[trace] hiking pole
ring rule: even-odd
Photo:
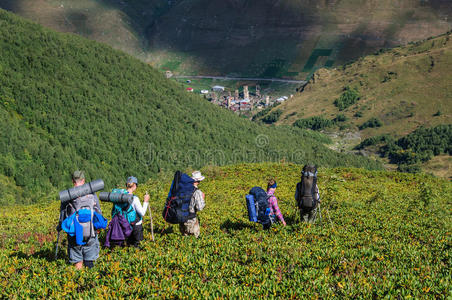
[[[151,231],[152,239],[153,243],[155,241],[154,237],[153,222],[152,214],[151,209],[149,204],[148,208],[151,222]],[[148,194],[148,191],[146,191],[146,194]]]
[[[55,260],[57,260],[58,251],[60,236],[60,232],[62,231],[58,231],[57,238],[56,246],[55,255]]]
[[[322,221],[321,208],[320,204],[321,204],[319,201],[318,209],[319,215],[320,225],[323,225]]]
[[[151,210],[150,206],[148,207],[151,221],[151,231],[152,239],[153,243],[155,241],[154,238],[153,222]]]
[[[330,224],[333,230],[334,230],[334,227],[330,217],[328,209],[326,209],[328,218],[330,222]]]

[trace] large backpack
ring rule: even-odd
[[[260,223],[264,225],[270,224],[271,222],[269,215],[270,213],[270,209],[268,201],[269,196],[267,194],[261,187],[256,186],[251,189],[246,197],[247,206],[249,218],[250,221]]]
[[[96,203],[96,199],[93,194],[90,194],[77,198],[73,200],[69,203],[66,211],[68,217],[75,213],[76,214],[76,218],[78,222],[82,227],[83,231],[83,241],[86,242],[89,238],[97,236],[93,224],[94,211],[94,207]]]
[[[124,203],[115,203],[112,208],[112,212],[111,214],[112,218],[117,214],[124,216],[124,217],[129,223],[132,227],[134,225],[142,219],[139,216],[136,212],[132,205],[132,203],[126,202]],[[128,191],[124,189],[114,189],[113,188],[112,193],[117,193],[128,194]]]
[[[179,171],[177,171],[174,176],[174,177],[162,214],[164,220],[172,224],[177,224],[184,223],[188,220],[196,217],[196,213],[190,213],[189,208],[192,196],[195,191],[194,180],[186,174]]]
[[[313,210],[317,206],[318,200],[315,196],[317,183],[317,170],[316,166],[312,165],[305,165],[302,172],[301,182],[297,183],[298,197],[297,201],[298,203],[298,207],[304,211],[302,212],[309,212]]]

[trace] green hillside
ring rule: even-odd
[[[338,68],[318,70],[301,93],[274,109],[282,112],[276,124],[293,125],[297,127],[321,130],[345,136],[346,145],[338,147],[349,150],[362,140],[387,134],[396,139],[402,138],[419,127],[434,128],[438,126],[451,124],[452,116],[452,87],[450,83],[452,79],[452,47],[451,32],[443,35],[381,52],[361,58],[355,62]],[[443,170],[433,170],[439,175],[451,177],[451,161],[446,159],[443,163]],[[356,138],[346,138],[349,133]]]
[[[303,0],[192,0],[188,1],[180,0],[76,0],[0,0],[0,6],[55,30],[75,33],[113,46],[163,69],[169,69],[176,73],[300,78],[305,79],[308,74],[323,66],[336,66],[383,48],[392,47],[446,32],[452,28],[452,6],[449,0],[340,0],[321,0],[317,1]]]
[[[0,204],[19,202],[41,199],[47,192],[67,186],[70,182],[70,172],[78,168],[85,170],[89,180],[101,177],[109,187],[123,182],[127,175],[134,174],[140,178],[148,178],[163,170],[189,166],[198,167],[209,164],[225,164],[243,161],[302,161],[314,160],[320,164],[334,166],[342,165],[365,166],[378,169],[378,164],[364,158],[334,153],[321,144],[330,142],[324,136],[290,128],[268,128],[259,126],[211,104],[197,96],[185,93],[182,87],[165,79],[160,73],[136,59],[98,43],[86,40],[78,36],[56,33],[0,10],[0,113],[1,117],[0,150]]]
[[[151,241],[149,215],[144,218],[145,238],[142,251],[131,249],[100,250],[100,257],[93,269],[79,272],[66,263],[66,237],[60,246],[59,259],[54,261],[55,224],[58,218],[58,203],[8,208],[0,208],[2,238],[0,242],[0,298],[187,298],[279,298],[283,299],[330,298],[377,299],[386,298],[445,299],[451,296],[451,212],[452,183],[429,176],[350,169],[320,169],[318,182],[322,200],[322,223],[314,226],[299,223],[293,197],[295,185],[299,179],[301,166],[290,164],[254,164],[202,169],[207,178],[200,186],[206,197],[206,209],[199,213],[201,223],[201,235],[199,239],[180,236],[177,226],[167,226],[160,215],[171,180],[162,178],[139,187],[138,194],[141,198],[146,190],[150,191],[155,230],[155,243]],[[288,226],[277,225],[265,233],[259,225],[247,221],[244,195],[255,185],[263,186],[271,175],[279,182],[276,195]],[[104,214],[109,217],[110,207],[101,203]]]

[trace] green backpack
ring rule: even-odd
[[[115,203],[112,209],[112,218],[117,214],[123,215],[126,220],[128,221],[131,226],[134,225],[142,219],[137,215],[137,214],[132,205],[132,203],[126,203]],[[128,191],[124,189],[114,189],[113,188],[112,193],[119,193],[128,194]]]

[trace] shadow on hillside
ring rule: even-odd
[[[174,225],[168,224],[164,224],[163,226],[161,225],[154,225],[153,231],[154,229],[154,235],[160,235],[160,236],[172,233],[174,233]],[[146,230],[150,233],[151,231],[151,227],[149,223],[146,227]]]
[[[290,215],[284,216],[284,218],[286,222],[287,225],[294,225],[300,223],[300,219],[299,214],[293,214],[295,215]]]
[[[241,220],[237,220],[233,221],[229,219],[228,219],[220,225],[220,229],[225,232],[227,233],[231,233],[235,231],[239,231],[245,229],[251,229],[255,231],[256,231],[256,229],[252,224],[246,223]]]
[[[9,257],[11,258],[13,257],[27,259],[27,260],[33,258],[44,259],[48,262],[52,262],[55,261],[55,249],[42,249],[44,250],[37,251],[31,254],[24,253],[23,251],[19,251],[11,254]],[[59,251],[59,255],[58,258],[62,258],[64,255],[63,251]],[[61,250],[61,249],[62,248],[58,249]]]

